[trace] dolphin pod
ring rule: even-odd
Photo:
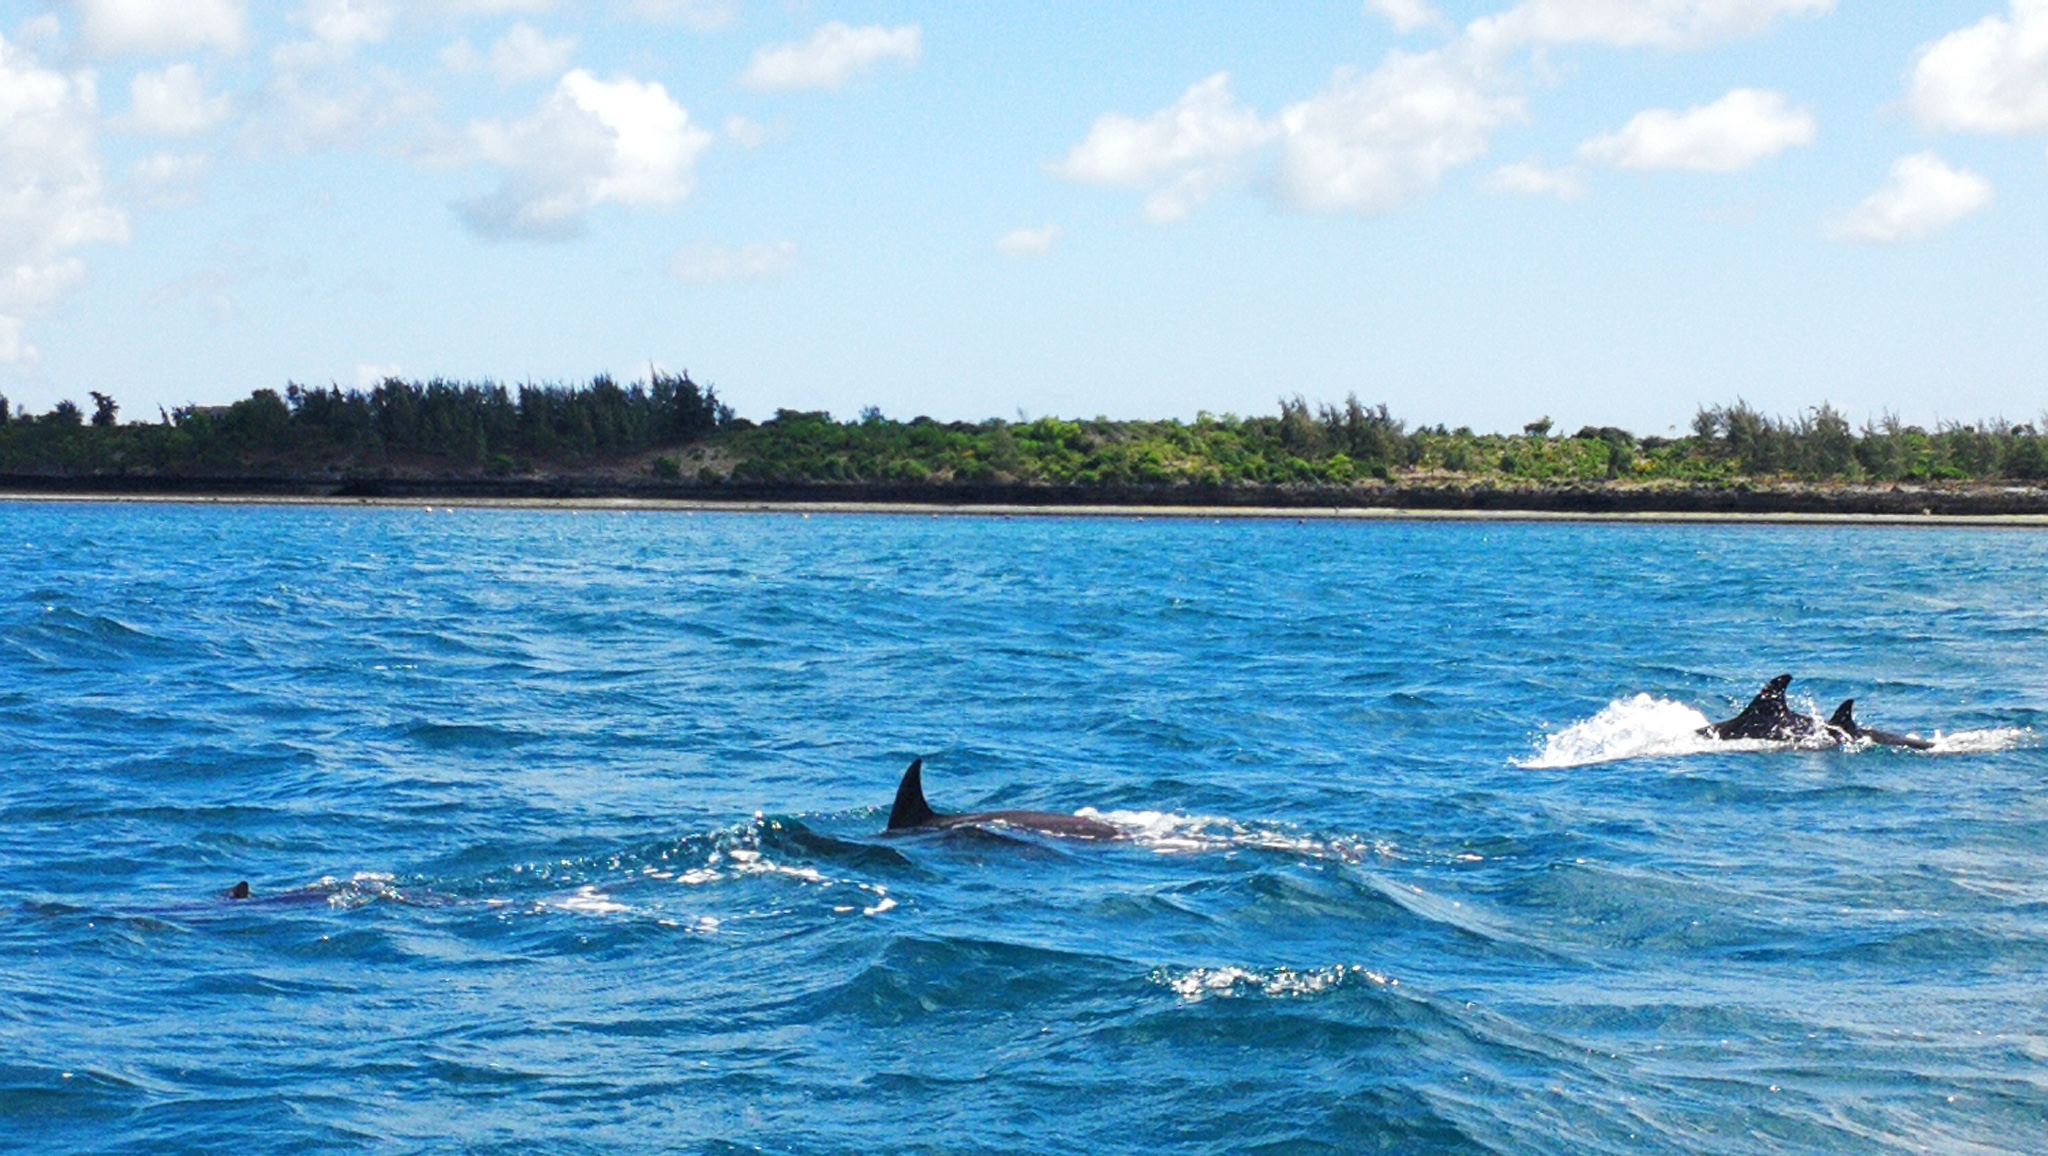
[[[1845,700],[1826,722],[1790,711],[1784,695],[1793,677],[1787,674],[1773,678],[1741,712],[1729,719],[1700,728],[1699,734],[1718,739],[1747,739],[1789,742],[1823,742],[1838,746],[1860,741],[1916,750],[1929,750],[1933,744],[1918,737],[1862,727],[1853,716],[1854,699]]]
[[[1020,830],[1058,837],[1097,840],[1116,840],[1125,838],[1125,832],[1110,824],[1081,816],[1034,811],[999,811],[963,814],[939,814],[926,801],[921,784],[922,758],[911,763],[902,778],[888,822],[887,833],[966,828],[992,828]]]

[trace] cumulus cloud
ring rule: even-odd
[[[643,20],[660,23],[680,23],[699,32],[710,32],[732,26],[739,18],[739,5],[736,0],[624,0],[622,5],[627,11]]]
[[[1063,229],[1055,223],[1035,228],[1019,228],[1006,233],[995,241],[994,247],[1001,255],[1014,259],[1025,259],[1044,256],[1052,251],[1063,236]]]
[[[138,72],[130,82],[130,110],[121,125],[132,131],[164,135],[188,135],[205,131],[217,125],[229,115],[232,103],[225,95],[208,97],[196,68],[188,63],[177,63],[159,70]]]
[[[162,152],[132,163],[127,171],[127,183],[130,194],[143,203],[153,207],[164,208],[193,204],[200,199],[202,182],[211,168],[211,159],[204,154],[183,154]]]
[[[1325,92],[1281,112],[1284,145],[1274,187],[1283,202],[1295,208],[1374,215],[1387,212],[1433,189],[1445,173],[1483,157],[1497,128],[1526,116],[1520,98],[1496,94],[1482,76],[1447,52],[1413,55],[1396,52],[1376,71],[1361,75],[1341,69]]]
[[[244,0],[76,0],[82,45],[93,56],[170,56],[205,48],[237,53],[244,45],[246,17]]]
[[[1907,104],[1916,119],[1930,128],[2001,134],[2048,131],[2048,0],[2012,0],[2010,19],[1993,16],[1921,48],[1914,65]]]
[[[537,14],[553,11],[556,0],[444,0],[444,5],[448,11],[461,15],[474,15],[493,16],[519,14]]]
[[[1755,89],[1736,89],[1712,104],[1696,106],[1681,113],[1656,108],[1639,113],[1617,132],[1593,138],[1581,146],[1579,155],[1623,168],[1641,170],[1682,170],[1723,173],[1741,172],[1788,149],[1810,145],[1816,136],[1816,122],[1808,111],[1787,109],[1783,95]]]
[[[391,0],[308,0],[297,17],[297,22],[309,28],[311,39],[282,45],[273,52],[273,61],[281,67],[304,69],[345,60],[364,46],[382,43],[388,36],[395,14]]]
[[[580,234],[587,213],[605,204],[647,208],[671,204],[687,196],[694,188],[696,160],[712,139],[658,83],[643,83],[628,77],[605,83],[582,69],[567,73],[531,116],[517,122],[479,121],[469,126],[468,137],[475,158],[502,170],[499,191],[458,205],[459,215],[474,232],[490,238],[557,239]]]
[[[1218,73],[1190,87],[1175,104],[1143,120],[1112,112],[1097,120],[1084,140],[1050,171],[1075,183],[1126,188],[1150,192],[1143,213],[1154,222],[1177,221],[1243,176],[1254,153],[1279,135],[1279,129],[1236,102],[1227,73]]]
[[[1400,33],[1407,34],[1424,28],[1445,27],[1446,22],[1440,13],[1426,0],[1366,0],[1366,9],[1384,18]]]
[[[1762,33],[1782,17],[1820,15],[1833,10],[1835,0],[1525,0],[1508,11],[1473,22],[1467,34],[1479,46],[1505,50],[1529,44],[1601,43],[1619,47],[1693,48]]]
[[[1533,160],[1504,166],[1495,170],[1487,179],[1486,185],[1496,191],[1531,196],[1554,196],[1563,201],[1578,201],[1587,198],[1588,189],[1582,175],[1574,169],[1550,169]]]
[[[516,24],[492,46],[489,55],[490,67],[501,82],[511,84],[561,76],[567,67],[576,46],[574,38],[550,39],[524,21]]]
[[[797,265],[798,249],[792,241],[750,245],[732,249],[708,243],[701,243],[676,253],[669,263],[670,274],[679,280],[693,284],[711,284],[740,280],[756,280],[776,277],[791,271]]]
[[[1858,206],[1833,223],[1826,232],[1836,240],[1888,243],[1921,239],[1942,230],[1989,205],[1995,196],[1990,181],[1966,169],[1952,169],[1931,151],[1903,157],[1893,164],[1887,182]]]
[[[913,24],[890,29],[879,26],[853,27],[835,21],[820,28],[808,42],[766,46],[757,52],[740,83],[757,90],[818,89],[835,90],[886,61],[895,60],[907,68],[916,64],[922,55],[921,28]]]
[[[749,150],[759,148],[769,140],[771,131],[769,127],[742,115],[731,115],[724,122],[723,129],[725,137],[738,146]]]
[[[271,51],[272,77],[259,108],[262,120],[251,128],[252,139],[265,140],[299,151],[359,145],[379,132],[410,124],[433,104],[433,97],[395,70],[362,66],[356,58],[360,50],[386,40],[396,11],[389,0],[309,0],[294,19],[312,33],[308,38],[281,44]]]
[[[1371,74],[1339,69],[1324,92],[1285,109],[1270,123],[1235,101],[1227,74],[1220,73],[1191,87],[1175,104],[1143,120],[1115,113],[1100,118],[1080,145],[1050,171],[1070,181],[1147,191],[1144,216],[1157,223],[1180,220],[1224,189],[1249,179],[1269,146],[1278,147],[1269,188],[1283,205],[1301,210],[1375,215],[1386,212],[1434,188],[1446,172],[1483,156],[1497,127],[1524,116],[1521,99],[1496,93],[1479,73],[1448,52],[1394,53]]]
[[[90,72],[67,75],[42,67],[34,57],[0,39],[0,362],[18,362],[36,356],[23,334],[24,320],[41,312],[85,278],[85,264],[70,251],[88,243],[127,240],[129,227],[125,215],[105,202],[101,168],[95,148],[96,89]]]

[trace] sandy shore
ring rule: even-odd
[[[723,501],[639,498],[384,498],[240,495],[140,495],[0,493],[0,501],[52,505],[126,505],[407,509],[433,513],[494,510],[539,510],[581,513],[624,512],[769,514],[798,517],[820,515],[1009,518],[1169,519],[1371,523],[1406,522],[1671,523],[2048,528],[2048,514],[1990,514],[1986,515],[1655,511],[1597,512],[1408,509],[1387,507],[1295,508],[1246,506],[955,504],[880,502]]]

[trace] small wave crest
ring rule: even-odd
[[[1300,998],[1318,995],[1350,984],[1365,983],[1381,988],[1400,986],[1397,979],[1358,966],[1341,964],[1323,968],[1299,969],[1284,967],[1253,969],[1234,966],[1154,971],[1152,981],[1173,991],[1184,1003],[1197,1003],[1208,999],[1259,996],[1274,998]]]

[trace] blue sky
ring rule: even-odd
[[[1891,410],[1912,421],[2037,418],[2048,405],[2048,0],[1380,0],[1286,4],[833,3],[828,0],[80,0],[0,3],[0,384],[17,406],[110,392],[130,419],[294,382],[358,385],[387,374],[526,382],[686,368],[752,417],[782,406],[954,418],[1273,412],[1278,396],[1384,401],[1409,421],[1511,430],[1540,416],[1658,433],[1735,397],[1784,415],[1830,400],[1857,421]]]

